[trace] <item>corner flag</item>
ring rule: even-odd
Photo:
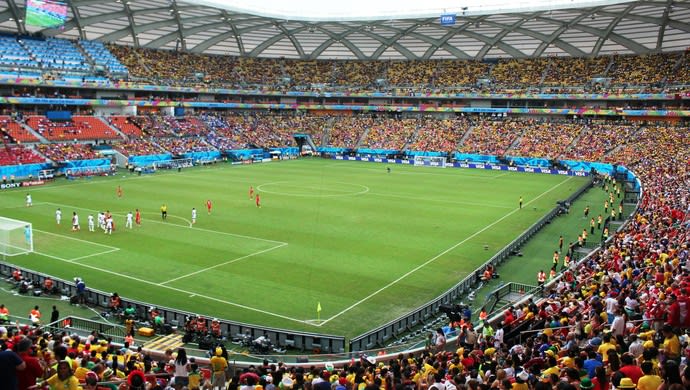
[[[320,304],[320,300],[317,304],[317,321],[321,322],[320,321],[320,313],[322,309]]]

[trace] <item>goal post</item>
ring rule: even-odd
[[[446,168],[446,164],[447,160],[445,156],[428,156],[414,155],[414,166],[424,166],[429,167]]]
[[[24,221],[1,217],[0,218],[0,255],[7,256],[14,256],[33,252],[33,232],[31,223]]]

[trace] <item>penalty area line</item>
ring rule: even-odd
[[[169,283],[208,271],[219,267],[237,262],[247,258],[251,257],[277,249],[287,245],[288,244],[280,244],[270,248],[239,257],[231,260],[208,267],[201,269],[197,271],[180,276],[160,283],[162,285]]]
[[[324,320],[316,326],[320,327],[334,319],[349,311],[383,291],[396,284],[405,278],[412,274],[463,244],[489,229],[515,213],[520,211],[520,208],[517,208],[469,236],[449,248],[444,250],[430,259],[416,267],[368,295],[329,318]],[[542,193],[525,204],[525,206],[530,204],[562,185],[573,179],[574,175],[567,179],[553,186]]]
[[[120,248],[115,247],[99,243],[71,237],[67,235],[59,234],[41,230],[35,229],[33,230],[35,231],[43,234],[47,234],[76,241],[94,245],[106,248],[113,250],[119,250]]]
[[[280,318],[298,323],[312,325],[303,320],[252,307],[221,299],[196,293],[191,291],[173,287],[127,275],[113,271],[82,263],[74,263],[70,260],[62,258],[61,257],[33,252],[41,255],[61,261],[97,271],[113,275],[119,277],[136,281],[145,284],[185,294],[220,303],[225,304],[243,309],[252,311],[270,316]]]

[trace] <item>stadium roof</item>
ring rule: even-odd
[[[385,3],[388,8],[368,8],[363,0],[341,1],[341,10],[326,10],[319,13],[295,6],[288,9],[285,4],[295,5],[300,1],[273,3],[243,0],[232,2],[216,0],[185,1],[176,0],[69,0],[68,18],[64,28],[43,30],[23,24],[25,0],[0,1],[0,30],[24,33],[41,31],[44,35],[64,38],[100,40],[126,45],[213,54],[259,57],[277,57],[311,59],[409,59],[450,58],[479,60],[499,57],[592,56],[611,54],[641,54],[653,52],[686,50],[690,41],[690,0],[630,1],[606,1],[552,0],[545,3],[466,0],[463,6],[433,10],[451,2],[444,0],[428,0],[429,10],[418,9],[399,0],[392,9],[389,2],[368,1],[372,4]],[[440,26],[439,15],[445,12],[458,14],[453,26]]]

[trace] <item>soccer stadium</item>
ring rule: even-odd
[[[681,390],[690,387],[690,234],[690,0],[600,1],[560,0],[520,3],[494,1],[362,2],[175,0],[9,0],[0,2],[0,262],[0,388],[13,389],[448,390]]]

